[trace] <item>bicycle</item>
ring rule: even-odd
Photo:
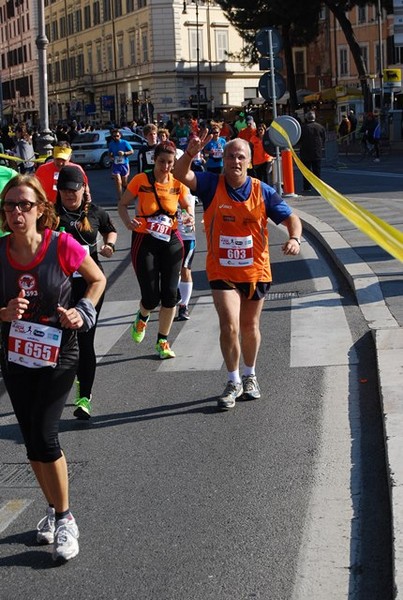
[[[351,163],[358,163],[366,159],[370,159],[375,162],[379,162],[379,156],[382,152],[383,155],[387,154],[388,146],[388,140],[378,140],[378,154],[375,144],[371,144],[365,137],[355,133],[353,133],[346,136],[339,138],[338,142],[339,148],[339,157],[342,156],[346,157]]]

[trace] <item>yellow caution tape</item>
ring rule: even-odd
[[[292,153],[293,158],[297,166],[303,175],[319,193],[328,202],[340,213],[361,231],[392,256],[403,263],[403,233],[378,217],[358,204],[353,202],[316,176],[304,165],[296,154],[293,148],[287,133],[277,122],[273,121],[271,125],[275,129],[284,137]]]
[[[30,162],[37,163],[41,164],[47,160],[48,156],[35,158],[34,157],[27,159],[21,159],[20,157],[7,154],[0,153],[0,159],[5,159],[8,161],[13,161],[18,163],[25,162]]]

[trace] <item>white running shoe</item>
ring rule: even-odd
[[[63,563],[77,556],[79,552],[79,543],[78,545],[79,531],[76,522],[74,518],[65,518],[57,521],[55,535],[54,539],[53,560],[58,562]]]
[[[55,528],[55,509],[52,507],[48,507],[46,515],[43,519],[41,519],[37,525],[37,542],[40,544],[51,544],[54,542]]]
[[[236,399],[242,395],[243,391],[243,387],[242,382],[238,383],[235,383],[229,380],[224,390],[224,391],[217,401],[217,406],[219,410],[228,410],[235,407]]]
[[[261,398],[261,393],[259,385],[257,379],[256,375],[245,375],[242,377],[243,387],[243,400],[253,400]]]

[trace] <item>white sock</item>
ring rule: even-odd
[[[255,366],[249,367],[245,365],[244,368],[244,376],[253,375],[255,375]]]
[[[192,292],[193,286],[193,282],[186,282],[180,281],[179,285],[179,289],[181,298],[181,304],[185,305],[187,306],[190,300]]]
[[[230,381],[234,383],[240,383],[241,381],[239,371],[239,369],[236,370],[232,372],[228,372],[228,381]]]

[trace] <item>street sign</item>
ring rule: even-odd
[[[396,90],[401,89],[402,85],[402,76],[401,69],[398,68],[394,69],[388,68],[383,70],[383,87],[385,91]]]
[[[298,120],[288,115],[281,115],[273,120],[280,125],[284,129],[288,136],[293,147],[299,140],[301,135],[301,126]],[[288,146],[287,141],[280,132],[279,132],[271,126],[268,128],[268,132],[270,140],[275,146],[284,147],[284,148]]]
[[[270,101],[273,97],[271,79],[271,73],[266,73],[260,77],[258,89],[261,95],[265,100]],[[286,83],[284,78],[280,73],[275,73],[274,79],[275,89],[275,96],[278,100],[285,94],[286,88]]]
[[[259,58],[259,69],[263,71],[267,71],[270,70],[271,66],[269,57],[263,57]],[[280,56],[275,56],[274,59],[274,69],[281,71],[283,68],[283,60]]]
[[[270,28],[266,28],[259,31],[256,36],[255,40],[255,44],[258,51],[264,56],[268,56],[270,51],[269,46],[269,31],[271,31],[272,43],[272,50],[273,54],[277,54],[282,50],[283,44],[282,38],[280,33],[276,29]]]

